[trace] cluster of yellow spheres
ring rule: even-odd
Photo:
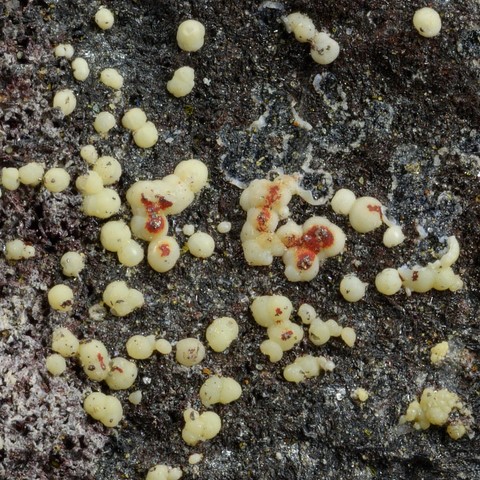
[[[34,187],[43,182],[44,187],[49,191],[53,193],[59,193],[65,190],[70,185],[70,175],[64,168],[56,167],[50,169],[45,172],[44,165],[36,162],[31,162],[20,168],[9,167],[3,168],[1,174],[1,185],[8,190],[16,190],[21,184]]]
[[[288,206],[293,196],[298,195],[308,203],[315,205],[319,204],[313,200],[311,192],[300,187],[298,177],[286,175],[279,175],[274,180],[260,179],[253,180],[243,192],[240,198],[240,205],[248,213],[240,235],[245,259],[250,265],[267,266],[273,262],[274,257],[281,256],[285,267],[285,275],[290,282],[311,281],[318,274],[321,264],[325,259],[335,256],[343,251],[345,243],[345,236],[342,230],[324,217],[314,216],[309,219],[302,225],[296,224],[293,220],[289,219],[290,211]],[[289,220],[277,229],[280,220]]]
[[[157,180],[135,182],[127,192],[127,201],[130,205],[133,215],[130,224],[131,231],[136,237],[149,242],[147,254],[147,261],[152,268],[159,272],[167,272],[173,268],[180,256],[180,248],[175,238],[168,235],[168,216],[177,214],[183,211],[193,202],[196,193],[200,192],[208,182],[208,169],[204,163],[196,159],[189,159],[179,163],[172,174]],[[190,238],[189,248],[194,255],[205,258],[211,255],[214,249],[214,243],[209,235],[201,234]]]
[[[282,19],[286,28],[289,33],[294,33],[296,40],[302,43],[309,43],[311,47],[310,55],[315,62],[324,65],[330,64],[338,57],[340,50],[339,44],[334,40],[325,32],[321,32],[317,31],[313,22],[308,16],[299,12],[295,12],[287,16]]]

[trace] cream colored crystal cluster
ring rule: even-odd
[[[272,181],[264,179],[254,180],[242,193],[240,200],[240,205],[247,213],[247,218],[241,232],[241,239],[245,258],[250,265],[257,265],[266,266],[272,264],[274,257],[282,257],[285,267],[285,274],[289,281],[309,281],[317,275],[321,264],[325,259],[337,255],[344,249],[345,241],[345,236],[342,230],[324,217],[316,216],[310,218],[303,225],[299,225],[290,219],[285,224],[278,228],[279,222],[286,219],[291,215],[288,205],[293,195],[305,196],[305,192],[299,185],[297,177],[285,175],[280,175]]]

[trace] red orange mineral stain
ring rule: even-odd
[[[304,249],[299,249],[296,253],[297,260],[296,265],[299,270],[307,270],[312,267],[314,263],[316,255],[312,250]]]
[[[145,228],[151,233],[155,234],[159,233],[164,229],[166,224],[165,217],[163,211],[174,204],[162,196],[157,196],[157,200],[153,202],[145,198],[143,194],[142,195],[141,201],[145,208],[147,215],[147,220],[145,224]]]
[[[312,251],[317,254],[323,249],[332,246],[334,242],[334,237],[332,233],[326,226],[321,225],[317,225],[312,227],[306,232],[302,236],[299,240],[299,246],[302,246]]]
[[[370,205],[371,204],[367,205],[367,207],[370,212],[377,212],[379,215],[381,220],[382,218],[383,220],[383,216],[382,212],[381,207],[380,205]]]
[[[273,186],[269,187],[267,196],[265,198],[265,202],[264,206],[267,207],[272,207],[273,204],[281,198],[280,187],[279,185],[271,185]]]
[[[167,244],[162,244],[158,246],[158,249],[160,250],[160,254],[162,258],[163,257],[170,255],[171,250]]]
[[[323,225],[316,225],[309,228],[301,237],[289,236],[284,240],[284,244],[289,248],[294,247],[307,249],[316,254],[317,254],[323,249],[331,247],[335,240],[333,233],[329,228]]]
[[[101,366],[102,370],[106,370],[106,366],[104,361],[104,357],[100,354],[102,353],[97,353],[97,358],[100,364],[100,368]]]
[[[271,216],[271,212],[270,208],[264,207],[260,212],[257,217],[256,222],[256,226],[257,230],[261,232],[265,232],[268,231],[268,223],[270,220]]]
[[[281,335],[281,339],[282,341],[286,341],[290,339],[293,335],[295,333],[291,330],[285,330]]]

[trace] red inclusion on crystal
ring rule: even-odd
[[[284,242],[287,248],[296,247],[307,249],[317,255],[321,250],[332,246],[335,240],[334,236],[330,229],[323,225],[314,225],[300,237],[289,236]]]
[[[318,224],[320,225],[314,225],[304,232],[301,236],[297,237],[293,235],[286,238],[283,241],[287,248],[294,248],[297,260],[296,265],[298,270],[307,270],[312,267],[316,256],[324,249],[331,247],[336,241],[331,229],[324,225]]]
[[[151,233],[156,234],[162,231],[165,227],[165,217],[162,215],[153,214],[155,215],[149,215],[147,222],[145,224],[145,228]]]
[[[270,207],[277,201],[281,198],[280,187],[279,185],[274,185],[270,187],[269,186],[269,191],[267,196],[265,198],[265,202],[264,206],[266,207]]]
[[[294,235],[289,235],[283,239],[283,242],[286,247],[289,248],[299,245],[300,239]]]
[[[141,201],[145,208],[147,215],[147,221],[145,224],[145,228],[151,233],[155,234],[159,233],[164,229],[166,224],[164,215],[163,211],[173,205],[173,203],[160,196],[157,197],[157,201],[153,202],[145,198],[143,194],[142,195]]]
[[[380,205],[367,205],[368,210],[371,212],[377,212],[379,215],[381,220],[382,218],[383,220],[383,216],[382,212],[381,207]]]
[[[293,331],[291,330],[287,330],[281,334],[281,339],[282,341],[286,341],[290,339],[292,337],[293,333]]]
[[[297,258],[297,262],[296,265],[299,270],[308,270],[313,264],[316,256],[314,252],[310,250],[304,249],[299,249],[296,253]]]
[[[102,353],[97,353],[97,358],[99,362],[102,369],[102,370],[106,370],[106,367],[104,361],[104,357],[100,354]]]
[[[267,229],[267,225],[271,217],[271,211],[268,207],[264,207],[258,215],[256,221],[257,226],[257,230],[261,232],[265,232],[269,229]]]
[[[170,253],[170,249],[168,245],[166,244],[162,244],[157,248],[160,250],[162,258],[163,257],[168,256]]]
[[[298,241],[298,245],[306,248],[317,254],[323,249],[332,246],[334,242],[334,237],[332,233],[326,226],[321,225],[317,225],[312,227],[306,232],[302,236]]]

